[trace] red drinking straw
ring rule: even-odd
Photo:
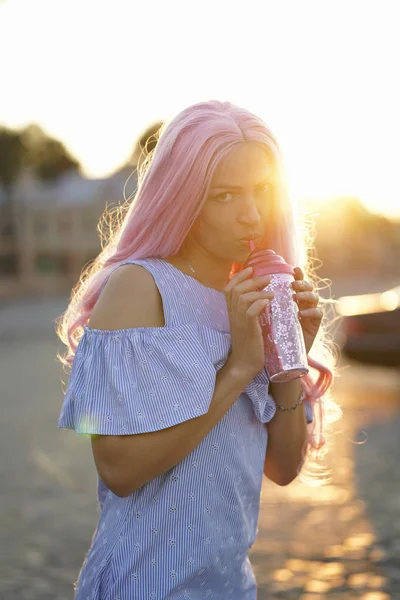
[[[250,240],[249,243],[249,247],[251,252],[253,252],[255,249],[255,245],[253,240]]]

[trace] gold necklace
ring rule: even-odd
[[[181,254],[179,254],[180,258],[183,260],[193,273],[196,277],[197,280],[207,287],[211,287],[211,286],[199,278],[199,277],[196,271],[195,270],[186,259],[185,260]],[[215,290],[220,292],[222,291],[220,290]],[[216,288],[212,288],[210,289],[214,289]]]

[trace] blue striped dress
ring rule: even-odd
[[[248,553],[256,538],[263,471],[267,442],[266,423],[273,418],[276,408],[273,398],[268,392],[268,379],[264,369],[247,386],[224,416],[181,462],[125,498],[118,497],[98,478],[99,521],[75,585],[75,600],[256,600],[256,583]],[[83,434],[123,435],[150,432],[167,428],[207,413],[213,395],[217,370],[223,367],[230,349],[229,319],[224,294],[202,284],[161,258],[128,259],[116,267],[129,263],[139,264],[151,273],[162,297],[166,327],[120,329],[114,331],[85,328],[77,349],[58,425]],[[310,406],[305,402],[307,421],[312,421]]]

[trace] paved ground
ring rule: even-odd
[[[351,366],[336,383],[335,394],[346,415],[332,442],[332,451],[326,465],[332,468],[332,482],[321,488],[310,488],[296,481],[285,489],[264,480],[258,539],[251,552],[251,559],[259,585],[259,600],[337,600],[373,600],[400,599],[400,435],[400,381],[399,374],[382,369]],[[96,476],[88,440],[56,427],[62,400],[61,372],[55,357],[58,347],[51,322],[64,308],[66,299],[56,298],[44,301],[22,301],[0,305],[0,381],[2,417],[0,421],[0,477],[2,488],[0,499],[0,600],[73,600],[72,586],[90,543],[98,518],[96,506]]]

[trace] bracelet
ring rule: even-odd
[[[303,400],[305,395],[304,391],[303,389],[298,400],[292,407],[287,408],[277,404],[276,405],[279,409],[285,412],[288,412],[296,409]]]

